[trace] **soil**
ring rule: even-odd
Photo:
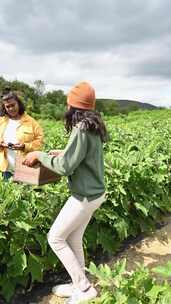
[[[171,261],[171,216],[165,218],[163,227],[157,230],[136,243],[137,244],[130,244],[128,248],[115,257],[110,260],[109,264],[111,265],[119,259],[126,258],[127,262],[127,270],[130,271],[135,270],[138,264],[142,264],[146,266],[151,270],[155,267],[161,265],[159,266],[165,265],[169,261]]]
[[[137,263],[143,264],[149,268],[150,270],[155,267],[159,265],[163,265],[170,261],[171,261],[171,216],[164,219],[164,225],[149,235],[145,237],[141,236],[137,238],[132,241],[127,242],[125,248],[119,253],[113,257],[102,257],[98,259],[98,262],[107,263],[111,265],[119,259],[126,258],[127,260],[127,270],[130,271],[134,270],[137,266]],[[61,273],[55,274],[48,274],[45,278],[43,284],[37,284],[33,287],[31,291],[24,295],[16,295],[13,299],[10,304],[61,304],[65,303],[64,299],[59,298],[51,294],[51,290],[52,286],[66,282],[69,282],[69,278],[66,272],[62,271]],[[0,299],[0,304],[5,304],[5,302]]]

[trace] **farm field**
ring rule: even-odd
[[[127,264],[126,268],[128,272],[136,271],[137,266],[139,263],[144,265],[148,267],[152,271],[153,268],[157,266],[164,266],[171,261],[171,216],[164,218],[164,227],[153,232],[149,235],[135,242],[129,244],[128,248],[124,250],[109,260],[107,264],[111,267],[116,264],[117,261],[126,258]],[[40,299],[37,298],[37,304],[63,304],[65,299],[61,299],[52,294],[50,290],[45,296],[40,297]],[[158,274],[152,274],[159,280],[163,280],[163,277]]]
[[[160,223],[164,216],[171,211],[171,110],[157,110],[153,111],[137,111],[126,115],[104,118],[111,138],[104,146],[105,156],[105,173],[107,192],[107,200],[95,214],[86,232],[84,240],[87,264],[98,254],[102,255],[108,252],[112,255],[116,254],[126,239],[135,237],[141,234],[153,231],[156,223]],[[0,180],[0,224],[1,228],[0,235],[0,282],[1,294],[8,303],[12,299],[15,289],[22,291],[22,288],[30,288],[34,282],[42,282],[46,273],[50,271],[61,272],[61,265],[47,245],[46,235],[53,221],[69,194],[67,188],[65,176],[57,185],[51,184],[40,187],[24,185],[18,185],[11,182],[7,184]],[[63,148],[68,140],[61,122],[49,121],[41,121],[46,137],[44,151],[57,148]]]
[[[119,253],[110,258],[106,262],[103,256],[103,263],[107,263],[111,268],[113,264],[115,265],[117,261],[126,258],[127,262],[126,270],[131,271],[135,271],[138,263],[145,264],[143,265],[148,266],[149,269],[153,269],[153,267],[165,265],[171,261],[171,216],[163,218],[164,226],[160,229],[158,229],[145,237],[142,237],[138,240],[135,239],[133,242],[129,242],[128,248],[124,249]],[[32,290],[25,295],[19,296],[13,299],[12,303],[23,304],[29,303],[40,304],[64,304],[65,300],[56,296],[51,293],[51,289],[54,283],[59,284],[65,282],[65,275],[64,275],[57,279],[57,274],[56,276],[52,276],[48,283],[46,282],[39,285],[35,285]],[[153,273],[158,280],[162,280],[164,278],[161,276]]]

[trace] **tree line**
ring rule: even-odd
[[[62,119],[63,115],[66,110],[66,100],[67,96],[65,94],[63,90],[55,90],[46,92],[45,85],[44,81],[40,80],[35,80],[33,87],[21,81],[16,80],[10,81],[5,80],[1,75],[0,80],[0,91],[1,97],[7,89],[16,92],[25,104],[26,109],[27,113],[31,114],[36,118],[42,118],[42,119],[46,118],[58,120]],[[124,107],[124,108],[120,106],[118,102],[112,99],[96,99],[96,109],[105,115],[127,114],[132,111],[138,110],[140,109],[138,105],[132,104],[130,102],[129,106]]]

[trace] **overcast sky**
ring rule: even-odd
[[[171,0],[61,0],[0,0],[0,75],[9,80],[17,79],[33,85],[34,81],[38,79],[45,81],[46,89],[62,89],[65,93],[79,81],[86,80],[92,83],[96,90],[96,96],[103,98],[115,98],[136,100],[162,106],[171,106]]]

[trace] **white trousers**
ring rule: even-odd
[[[83,248],[82,244],[82,240],[84,232],[95,210],[99,208],[101,204],[105,201],[105,193],[101,197],[90,202],[85,198],[82,202],[72,196],[68,199],[64,206],[61,210],[53,224],[48,234],[48,242],[50,246],[54,252],[58,257],[66,269],[70,276],[75,287],[76,287],[83,291],[87,289],[91,285],[85,274],[85,265]]]

